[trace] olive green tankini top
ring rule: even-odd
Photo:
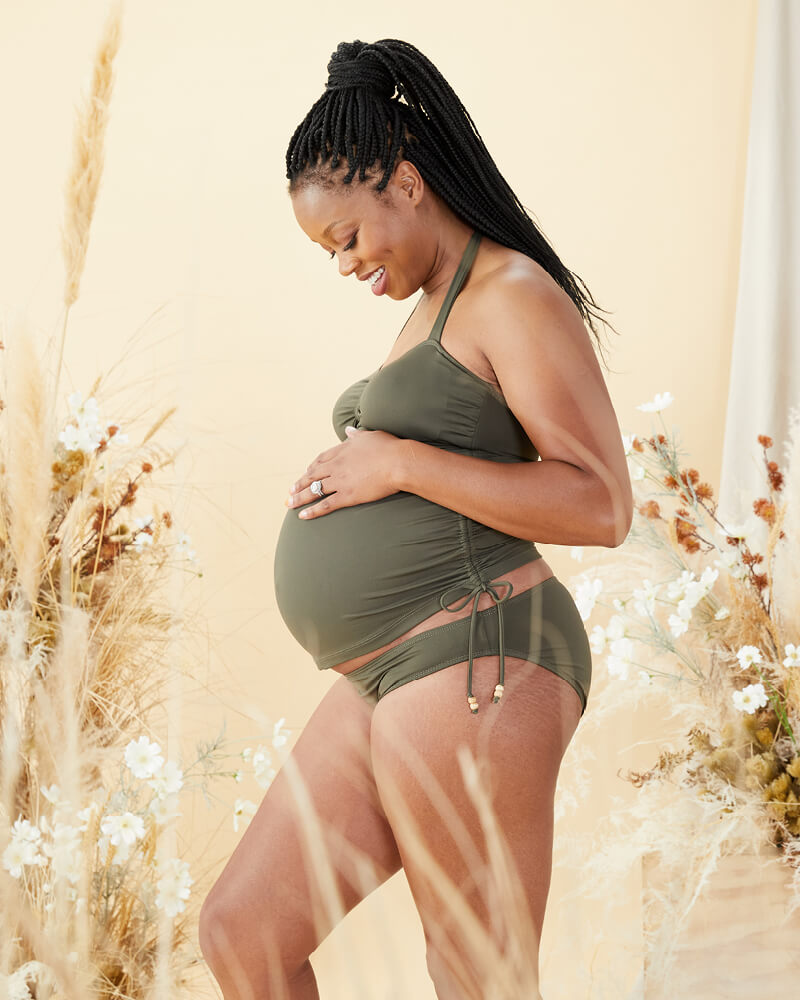
[[[274,560],[274,585],[279,610],[292,635],[313,657],[319,669],[328,668],[387,644],[444,607],[454,612],[474,598],[473,614],[481,591],[491,592],[501,616],[501,600],[491,582],[494,576],[541,557],[534,543],[502,532],[410,492],[400,491],[381,499],[341,508],[308,521],[297,517],[302,507],[288,509],[279,535]],[[346,440],[345,425],[379,430],[451,451],[499,462],[537,461],[539,456],[526,433],[495,387],[458,362],[440,343],[442,329],[477,252],[481,234],[473,232],[428,338],[346,389],[333,405],[332,422],[339,440]]]

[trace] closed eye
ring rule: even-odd
[[[356,230],[348,244],[343,248],[346,251],[350,250],[354,246],[358,232],[358,230]],[[330,255],[330,259],[332,259],[336,256],[335,251],[331,251]]]

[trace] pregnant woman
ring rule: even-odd
[[[422,921],[430,973],[440,1000],[538,996],[538,949],[551,877],[554,793],[560,762],[587,704],[593,666],[587,636],[571,595],[536,549],[536,542],[615,547],[625,538],[632,518],[632,492],[619,428],[591,340],[593,298],[562,263],[501,175],[462,103],[431,61],[407,41],[340,43],[328,64],[328,85],[291,137],[286,159],[292,209],[302,231],[375,295],[402,301],[422,291],[384,364],[340,393],[332,412],[338,443],[318,453],[293,484],[273,563],[276,600],[287,627],[320,667],[341,673],[310,719],[202,907],[200,944],[227,1000],[319,997],[309,956],[340,918],[402,866]],[[322,332],[346,346],[347,317]],[[402,961],[387,938],[385,963]]]

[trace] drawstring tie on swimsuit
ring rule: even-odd
[[[454,613],[465,607],[470,600],[474,601],[471,614],[469,634],[469,658],[467,692],[467,698],[469,707],[473,714],[478,713],[478,702],[472,691],[473,659],[473,640],[474,628],[479,599],[481,592],[488,592],[494,601],[497,609],[499,637],[499,656],[500,660],[499,681],[495,687],[493,698],[494,703],[499,702],[504,690],[504,642],[503,619],[501,604],[508,599],[513,591],[513,586],[509,580],[497,580],[487,584],[482,582],[475,586],[456,606],[447,606],[445,599],[451,588],[440,597],[440,604],[443,609]],[[508,591],[501,597],[498,593],[495,584],[508,586]]]

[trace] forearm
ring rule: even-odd
[[[397,454],[395,487],[418,495],[507,534],[535,542],[568,545],[613,546],[613,531],[608,491],[598,478],[572,464],[558,460],[547,460],[504,463],[452,452],[413,440],[400,439]]]

